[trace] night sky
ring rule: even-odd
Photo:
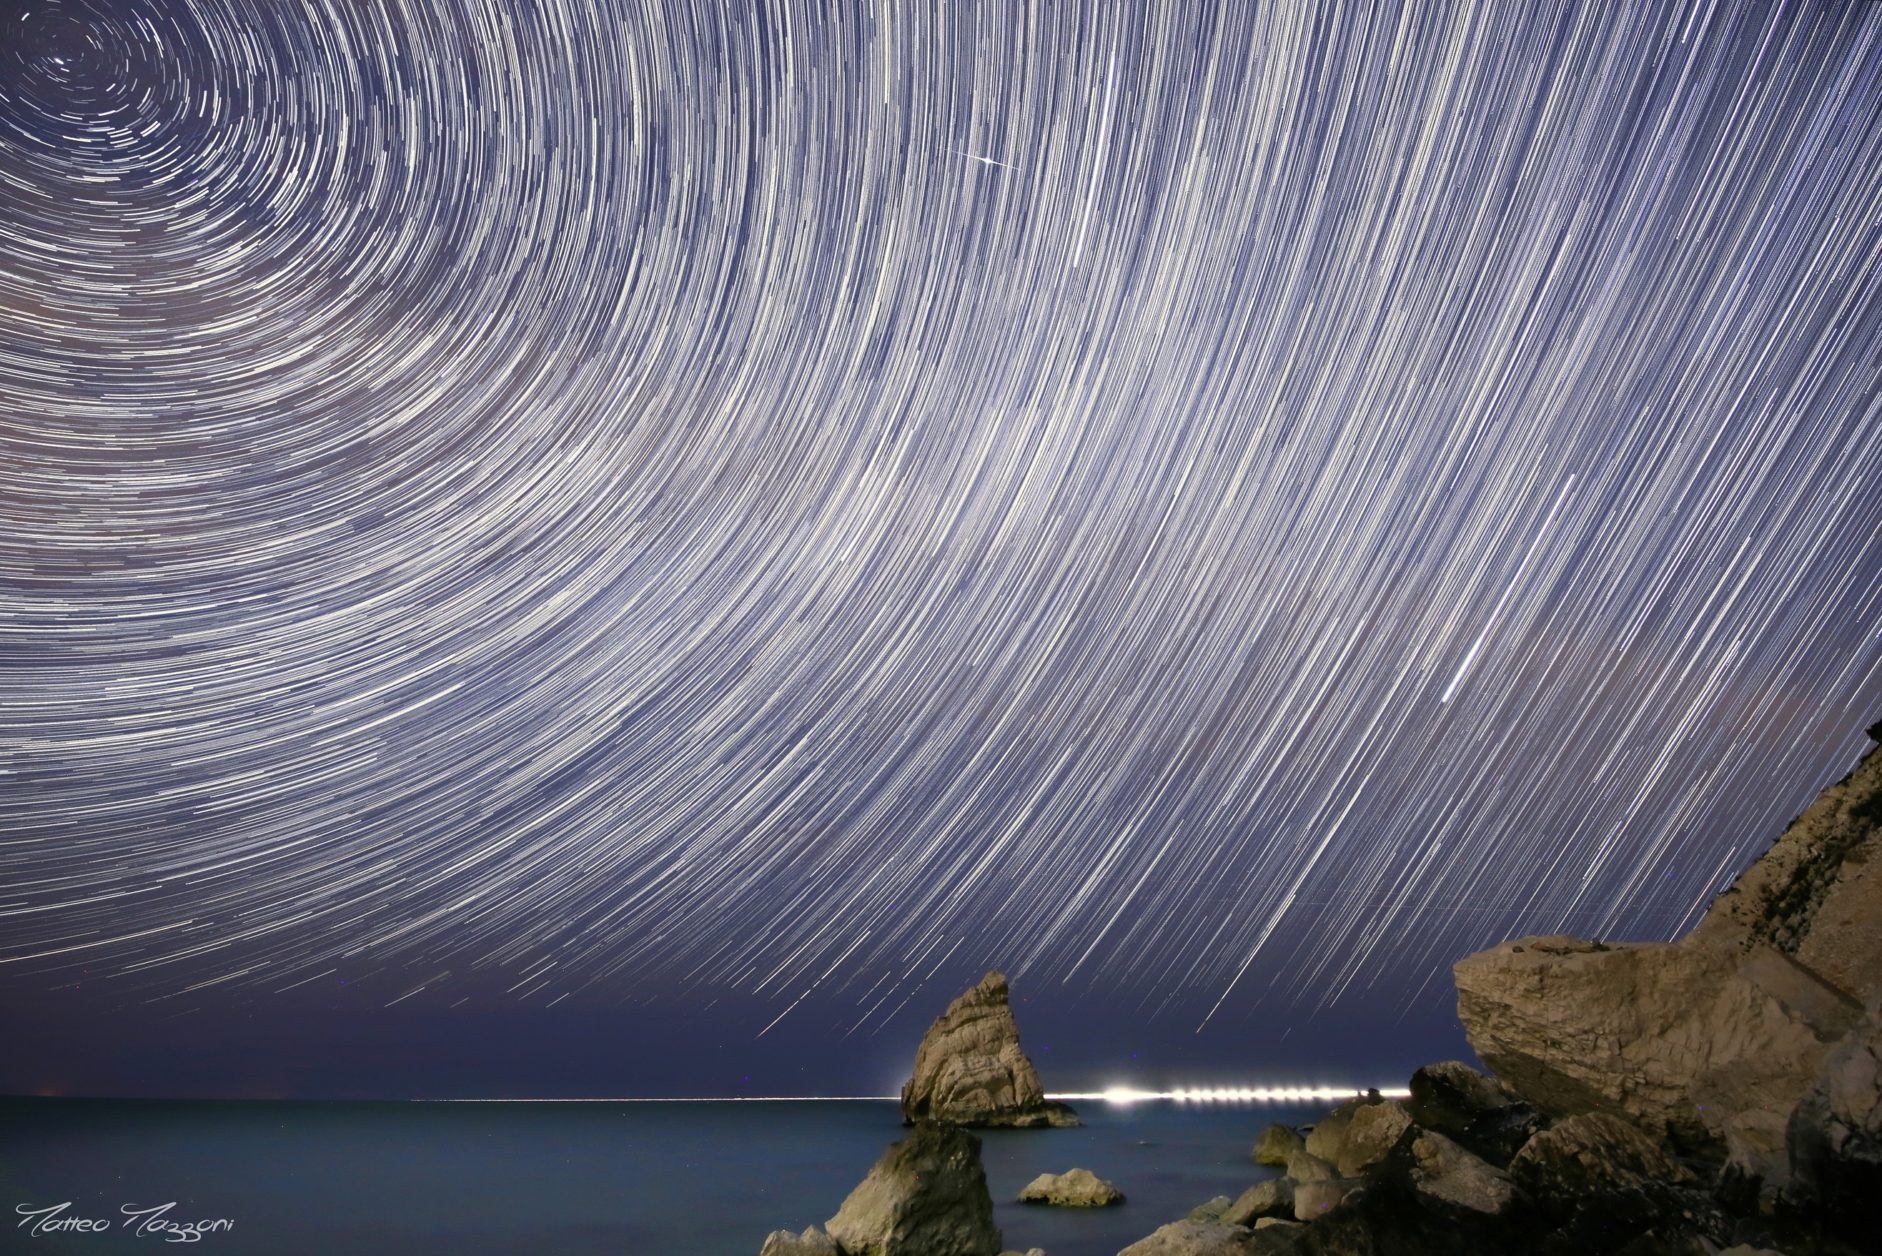
[[[766,4],[663,0],[0,0],[0,1026],[0,1091],[264,1095],[890,1093],[930,1017],[988,966],[1008,971],[1046,1084],[1392,1080],[1459,1049],[1449,964],[1512,934],[1670,938],[1865,747],[1882,695],[1882,4],[1741,4]]]

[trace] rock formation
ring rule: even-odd
[[[1069,1207],[1101,1207],[1124,1202],[1124,1193],[1112,1183],[1099,1178],[1087,1169],[1074,1168],[1062,1174],[1041,1174],[1020,1191],[1019,1202]]]
[[[1248,1244],[1251,1231],[1247,1228],[1216,1221],[1186,1219],[1165,1225],[1150,1235],[1124,1248],[1117,1256],[1248,1256],[1251,1250]]]
[[[1882,871],[1882,747],[1809,807],[1679,943],[1612,945],[1560,936],[1522,939],[1467,958],[1456,966],[1461,1019],[1493,1078],[1455,1060],[1419,1069],[1404,1103],[1384,1103],[1375,1092],[1340,1105],[1304,1134],[1270,1126],[1254,1149],[1258,1162],[1285,1165],[1286,1177],[1254,1185],[1232,1204],[1220,1198],[1126,1250],[1129,1256],[1434,1256],[1459,1252],[1562,1256],[1760,1256],[1862,1256],[1882,1249]]]
[[[996,1127],[1076,1126],[1079,1122],[1069,1106],[1046,1099],[1032,1063],[1021,1048],[1010,1006],[1006,977],[990,971],[977,985],[955,999],[927,1031],[918,1048],[912,1077],[902,1088],[901,1107],[905,1124],[935,1119],[965,1126]]]
[[[1001,1250],[1001,1236],[993,1221],[992,1203],[979,1155],[979,1142],[974,1136],[953,1125],[923,1121],[910,1134],[890,1147],[824,1226],[844,1256],[996,1256]]]
[[[1260,1164],[1282,1167],[1286,1165],[1290,1157],[1304,1149],[1304,1143],[1299,1133],[1290,1127],[1272,1123],[1264,1129],[1252,1152],[1253,1159]]]
[[[1560,936],[1522,939],[1467,958],[1456,966],[1460,1016],[1476,1052],[1504,1082],[1553,1117],[1603,1110],[1621,1114],[1681,1150],[1728,1160],[1733,1175],[1749,1184],[1762,1183],[1767,1199],[1790,1182],[1786,1126],[1838,1042],[1857,1029],[1865,1003],[1882,995],[1882,834],[1882,755],[1872,750],[1850,775],[1825,791],[1711,907],[1698,926],[1678,942],[1610,945]]]
[[[765,1241],[760,1252],[760,1256],[844,1256],[833,1238],[818,1227],[812,1226],[797,1234],[783,1230],[772,1232]]]
[[[1813,1084],[1791,1116],[1786,1129],[1791,1170],[1787,1201],[1803,1213],[1816,1215],[1837,1232],[1852,1235],[1882,1235],[1882,1003],[1872,1001],[1864,1021],[1827,1056]]]

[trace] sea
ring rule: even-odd
[[[496,1102],[198,1102],[24,1098],[0,1100],[0,1252],[102,1256],[159,1250],[255,1256],[756,1256],[768,1232],[824,1223],[903,1128],[893,1100],[807,1100]],[[1329,1104],[1151,1099],[1078,1102],[1081,1128],[978,1132],[996,1219],[1009,1249],[1043,1248],[1048,1256],[1108,1256],[1217,1195],[1233,1196],[1276,1171],[1253,1163],[1251,1147],[1267,1122],[1311,1123]],[[1036,1174],[1087,1167],[1126,1192],[1124,1204],[1089,1211],[1018,1204],[1016,1195]]]

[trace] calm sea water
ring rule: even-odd
[[[164,1234],[134,1235],[121,1209],[176,1203],[170,1221],[229,1219],[234,1226],[167,1249],[246,1256],[755,1256],[769,1230],[825,1222],[888,1144],[905,1133],[892,1101],[488,1104],[190,1103],[69,1100],[0,1100],[0,1251],[89,1256],[159,1249]],[[1251,1162],[1251,1144],[1267,1121],[1309,1122],[1324,1108],[1147,1101],[1126,1106],[1081,1102],[1079,1130],[982,1131],[983,1158],[1008,1248],[1044,1247],[1049,1256],[1106,1256],[1218,1193],[1232,1195],[1273,1172]],[[1129,1197],[1122,1207],[1085,1211],[1018,1205],[1013,1198],[1032,1176],[1083,1166],[1117,1183]],[[108,1232],[31,1235],[15,1222],[20,1207],[35,1209],[70,1201],[66,1216],[112,1220]]]

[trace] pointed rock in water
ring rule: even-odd
[[[1001,1235],[993,1221],[993,1207],[981,1162],[979,1139],[954,1125],[925,1121],[886,1151],[825,1227],[847,1256],[996,1256],[1002,1250]]]
[[[1040,1174],[1021,1191],[1018,1197],[1019,1202],[1071,1207],[1100,1207],[1123,1203],[1124,1193],[1113,1184],[1082,1168],[1074,1168],[1062,1174]]]
[[[901,1106],[904,1123],[935,1119],[965,1126],[996,1127],[1076,1126],[1079,1122],[1069,1106],[1046,1099],[1035,1069],[1019,1045],[1017,1029],[1011,1011],[1006,977],[998,972],[988,972],[981,982],[953,1001],[928,1030],[918,1048],[912,1077],[902,1089]]]
[[[1882,996],[1882,754],[1873,748],[1845,779],[1826,789],[1678,942],[1608,945],[1561,936],[1525,939],[1470,956],[1456,966],[1460,1018],[1478,1055],[1515,1091],[1552,1117],[1613,1110],[1688,1148],[1729,1158],[1732,1175],[1763,1184],[1767,1196],[1789,1182],[1786,1123],[1838,1042],[1858,1026],[1865,1003]]]

